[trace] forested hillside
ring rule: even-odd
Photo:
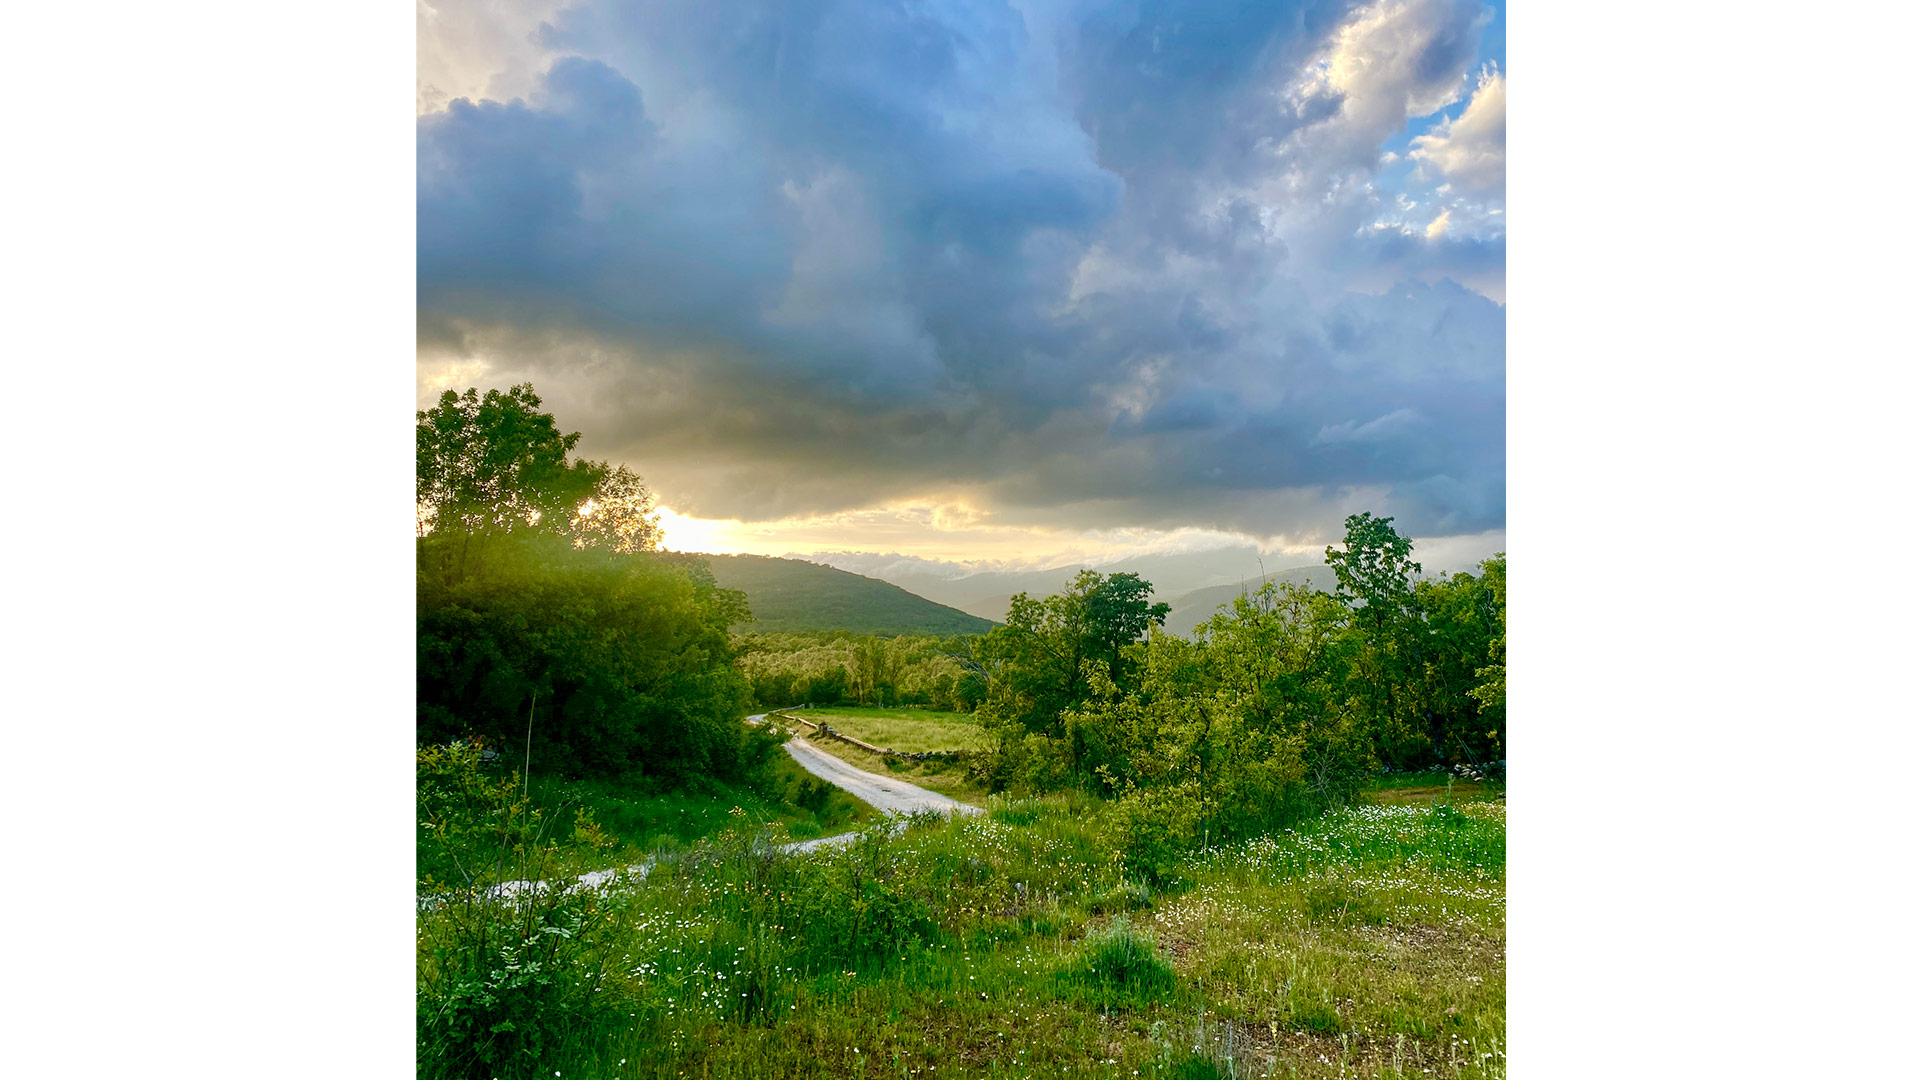
[[[905,634],[955,635],[984,633],[992,628],[994,622],[929,600],[889,583],[802,560],[750,555],[703,555],[719,585],[744,594],[754,619],[737,629],[769,634],[835,631],[886,636]]]

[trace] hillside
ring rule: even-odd
[[[984,633],[993,627],[990,621],[923,598],[892,584],[802,560],[746,555],[704,555],[719,585],[744,592],[756,620],[738,628],[763,633],[786,633],[819,630],[842,630],[864,634],[893,635],[912,633],[943,635]]]
[[[1069,565],[1045,570],[942,573],[938,564],[849,552],[821,552],[811,558],[895,584],[915,594],[968,613],[997,620],[1005,618],[1011,596],[1021,591],[1037,597],[1055,594],[1086,565]],[[1212,614],[1218,603],[1229,602],[1245,583],[1256,589],[1263,574],[1280,581],[1306,580],[1292,576],[1314,569],[1322,575],[1313,579],[1317,587],[1331,588],[1332,578],[1323,566],[1266,572],[1272,561],[1250,545],[1184,553],[1138,555],[1091,567],[1103,573],[1135,572],[1154,586],[1154,599],[1168,602],[1178,613],[1190,596],[1206,606],[1185,627],[1186,632]],[[1198,594],[1214,588],[1223,599],[1208,602],[1209,597]]]
[[[1214,586],[1188,592],[1169,601],[1171,610],[1164,625],[1169,633],[1188,637],[1198,625],[1212,617],[1220,606],[1229,604],[1242,593],[1252,594],[1259,589],[1263,581],[1302,585],[1330,593],[1335,585],[1335,576],[1331,568],[1322,565],[1286,569],[1242,583]]]

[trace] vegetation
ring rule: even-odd
[[[924,635],[947,636],[985,633],[993,622],[923,598],[892,584],[803,560],[747,555],[704,555],[720,585],[742,592],[752,608],[753,621],[736,628],[770,634],[783,634],[838,631],[859,635]]]
[[[1057,596],[1012,598],[1006,623],[983,635],[733,634],[750,609],[700,558],[659,553],[648,491],[631,472],[569,458],[577,436],[561,434],[528,386],[505,393],[450,395],[419,417],[419,1073],[431,1077],[609,1076],[1504,1075],[1504,803],[1468,801],[1500,791],[1505,741],[1505,559],[1428,581],[1388,519],[1349,517],[1344,548],[1327,552],[1334,592],[1270,582],[1182,637],[1161,630],[1168,611],[1139,575],[1081,572]],[[792,766],[779,725],[744,725],[748,708],[820,705],[806,715],[891,750],[972,750],[965,762],[909,762],[824,740],[826,751],[987,808],[974,818],[915,817],[803,855],[787,843],[861,822],[864,808]],[[633,866],[599,888],[575,887],[576,875]]]
[[[632,784],[592,779],[535,778],[530,786],[530,803],[551,818],[567,817],[577,810],[587,811],[610,838],[622,845],[608,865],[638,862],[664,844],[689,844],[738,824],[737,809],[753,824],[783,827],[794,838],[808,838],[846,831],[871,822],[875,812],[864,803],[808,773],[782,752],[752,784],[732,785],[711,781],[647,789]]]
[[[828,723],[838,732],[887,749],[910,753],[934,751],[974,751],[987,749],[991,745],[989,737],[972,714],[928,709],[889,709],[844,706],[825,709],[809,709],[795,714],[809,721]]]
[[[1479,579],[1468,573],[1415,582],[1421,568],[1386,518],[1350,517],[1344,550],[1327,550],[1338,585],[1334,595],[1271,581],[1198,627],[1191,640],[1158,632],[1134,641],[1164,613],[1164,605],[1148,606],[1137,578],[1084,572],[1064,593],[1038,602],[1016,597],[1006,626],[991,632],[977,647],[991,684],[979,715],[996,744],[977,772],[994,790],[1040,792],[1072,788],[1116,800],[1126,852],[1148,873],[1162,873],[1193,847],[1261,834],[1352,803],[1378,770],[1460,765],[1483,773],[1504,756],[1504,555],[1487,562]]]
[[[749,824],[657,859],[649,873],[596,890],[525,890],[489,899],[483,886],[543,861],[554,875],[593,860],[593,828],[531,842],[507,812],[486,820],[518,861],[421,914],[419,1064],[422,1077],[919,1076],[1504,1076],[1504,809],[1500,804],[1355,808],[1320,817],[1296,831],[1189,852],[1153,886],[1116,850],[1114,806],[1081,794],[994,800],[982,818],[919,821],[902,836],[872,829],[852,845],[801,855],[781,851],[781,832]]]
[[[742,724],[751,691],[736,666],[727,627],[748,614],[741,594],[719,587],[700,560],[649,552],[659,537],[651,522],[651,497],[630,472],[566,457],[579,436],[561,434],[529,385],[505,393],[444,395],[438,408],[418,414],[418,490],[424,534],[417,541],[417,736],[424,745],[474,740],[517,757],[534,773],[572,778],[752,781],[779,753],[775,737]]]
[[[986,682],[973,658],[976,638],[902,635],[891,638],[836,632],[808,634],[746,635],[737,639],[741,670],[749,681],[756,707],[775,708],[804,704],[818,706],[921,706],[952,711],[972,711],[985,696]]]

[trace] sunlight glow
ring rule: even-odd
[[[1194,552],[1253,544],[1268,552],[1318,554],[1319,547],[1293,545],[1280,540],[1192,527],[1170,529],[1057,530],[1034,526],[992,524],[975,509],[961,504],[910,502],[826,515],[753,523],[732,519],[706,519],[685,515],[663,505],[659,509],[663,549],[684,552],[802,557],[817,552],[852,550],[891,553],[972,565],[976,569],[1018,570],[1103,562],[1134,555]]]

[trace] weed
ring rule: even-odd
[[[1170,961],[1159,949],[1151,932],[1137,929],[1123,915],[1086,938],[1063,977],[1083,990],[1090,999],[1101,1005],[1128,1005],[1141,1006],[1166,998],[1177,988],[1177,980]]]

